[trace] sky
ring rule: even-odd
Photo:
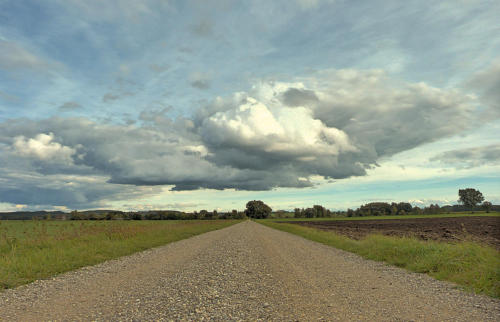
[[[409,201],[414,205],[457,204],[458,188],[476,188],[492,203],[500,204],[500,4],[498,0],[406,1],[288,0],[284,1],[58,0],[0,0],[0,211],[37,210],[108,209],[133,210],[174,209],[186,211],[243,209],[248,200],[261,199],[276,210],[321,205],[336,211],[374,201]]]

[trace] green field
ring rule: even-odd
[[[431,241],[424,241],[413,238],[392,237],[379,235],[370,235],[361,240],[355,240],[334,233],[288,223],[278,223],[279,219],[256,220],[269,227],[298,235],[308,239],[344,250],[358,254],[365,258],[384,262],[416,272],[429,274],[435,278],[453,282],[468,290],[498,298],[500,298],[500,252],[493,248],[472,242],[450,243]],[[380,217],[349,218],[349,220],[372,219],[384,219]],[[437,217],[451,217],[446,214]],[[394,216],[388,216],[387,219],[394,219]],[[404,216],[405,219],[413,216]],[[430,218],[427,214],[424,218]]]
[[[486,216],[500,216],[500,212],[492,212],[488,213],[482,212],[467,213],[462,212],[458,213],[452,213],[432,214],[410,215],[401,215],[379,216],[350,217],[332,217],[310,218],[277,218],[259,219],[258,222],[265,222],[288,221],[317,221],[348,220],[373,220],[396,219],[401,219],[424,218],[442,218],[479,216],[479,217]]]
[[[96,264],[104,261],[190,237],[213,230],[220,229],[242,221],[240,220],[213,220],[209,221],[0,221],[0,288],[10,288],[36,280],[45,278],[81,267]]]

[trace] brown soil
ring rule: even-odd
[[[389,236],[407,236],[416,237],[423,240],[431,240],[451,242],[468,240],[490,245],[500,250],[500,217],[455,217],[453,218],[428,218],[406,219],[373,220],[317,221],[302,221],[293,223],[323,230],[332,231],[349,237],[355,239],[360,239],[369,234],[377,233]]]

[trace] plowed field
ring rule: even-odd
[[[490,245],[500,250],[500,217],[475,217],[438,218],[398,219],[381,220],[331,221],[307,221],[289,222],[318,229],[332,231],[349,237],[355,239],[360,239],[369,234],[376,233],[391,236],[401,236],[416,237],[423,240],[447,241],[448,242],[468,240]]]

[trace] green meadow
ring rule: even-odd
[[[10,288],[48,277],[85,266],[92,265],[111,259],[183,239],[210,231],[227,227],[242,220],[178,221],[34,221],[0,221],[0,289]]]

